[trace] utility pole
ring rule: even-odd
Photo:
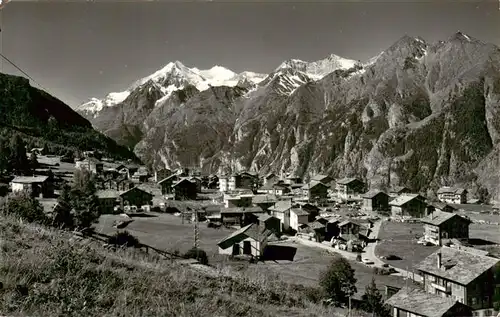
[[[198,210],[193,211],[195,212],[194,231],[194,247],[196,254],[196,259],[198,262],[199,258],[199,239],[198,220]]]
[[[351,296],[349,296],[349,300],[348,305],[349,305],[348,310],[348,315],[349,317],[353,316],[351,314]]]

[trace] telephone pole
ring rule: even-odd
[[[198,221],[198,212],[196,209],[194,212],[195,219],[194,224],[194,248],[197,249],[198,249],[199,245],[199,238]]]

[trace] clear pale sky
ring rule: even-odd
[[[348,58],[365,60],[379,53],[405,34],[419,36],[430,42],[447,38],[459,30],[473,37],[500,45],[500,13],[497,1],[441,1],[411,2],[407,1],[371,2],[312,2],[282,1],[272,3],[243,1],[174,3],[170,2],[55,2],[49,3],[14,0],[1,11],[2,53],[18,65],[52,94],[74,107],[92,97],[103,97],[109,92],[124,90],[137,79],[148,75],[171,61],[179,60],[189,67],[209,68],[215,65],[224,66],[236,72],[247,70],[268,73],[289,57],[315,61],[332,53]],[[14,74],[21,74],[3,61],[0,71]]]

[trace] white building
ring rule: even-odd
[[[219,190],[222,192],[234,191],[236,188],[236,180],[234,176],[226,177],[228,176],[224,176],[220,178],[219,179]]]
[[[438,199],[443,202],[454,204],[466,204],[467,202],[467,190],[462,188],[445,187],[441,187],[437,192]]]

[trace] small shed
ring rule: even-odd
[[[186,179],[182,179],[176,183],[172,185],[174,197],[175,200],[196,200],[197,194],[197,187],[196,183],[195,183],[190,180]]]
[[[272,233],[268,230],[260,227],[256,224],[250,224],[234,232],[222,240],[217,244],[219,249],[219,254],[229,255],[231,256],[246,255],[257,259],[261,258],[267,245],[267,238]]]
[[[389,195],[384,192],[380,190],[371,190],[363,195],[363,209],[367,211],[389,211]]]
[[[153,195],[150,193],[137,187],[131,189],[121,193],[119,196],[120,201],[120,205],[122,209],[127,205],[140,207],[144,205],[152,205]]]

